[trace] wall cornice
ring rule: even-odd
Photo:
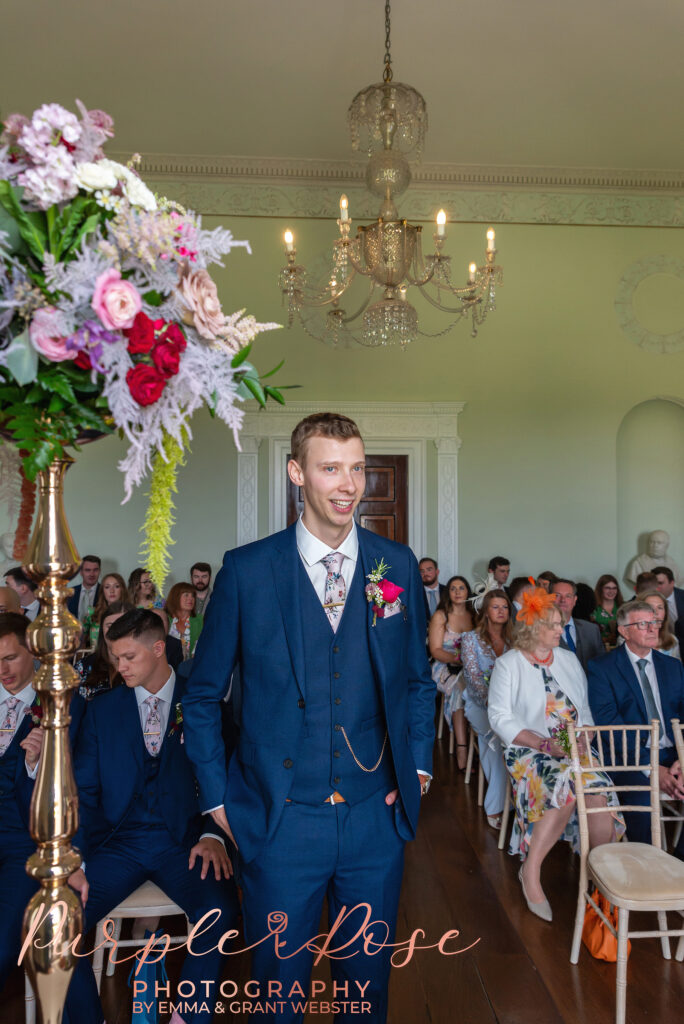
[[[427,163],[414,166],[412,185],[400,201],[401,215],[416,220],[432,220],[436,207],[443,206],[453,221],[471,222],[680,227],[684,225],[684,172],[620,169],[461,165]],[[335,219],[341,189],[347,192],[355,219],[376,217],[378,203],[364,188],[365,161],[352,160],[330,161],[270,158],[189,156],[169,154],[148,154],[142,159],[141,173],[159,192],[170,191],[177,200],[206,215]]]

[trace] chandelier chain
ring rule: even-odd
[[[387,0],[385,7],[385,30],[386,34],[385,41],[385,52],[384,59],[385,65],[383,75],[383,81],[387,83],[392,81],[393,74],[391,67],[391,62],[390,23],[390,2]]]

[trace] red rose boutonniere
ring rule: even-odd
[[[399,600],[399,595],[404,592],[403,588],[384,578],[390,567],[382,560],[378,563],[376,559],[375,568],[367,576],[370,582],[366,585],[365,590],[367,601],[372,604],[373,616],[373,626],[375,626],[378,617],[385,618],[402,610],[403,606]]]
[[[169,731],[168,736],[172,736],[182,728],[183,722],[183,717],[182,706],[180,702],[178,702],[175,707],[175,714],[174,721]],[[184,743],[184,736],[181,736],[181,743]]]
[[[42,721],[43,713],[43,708],[40,702],[40,696],[37,695],[34,704],[27,709],[26,713],[31,715],[31,721],[33,726],[40,726]]]

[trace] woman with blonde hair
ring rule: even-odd
[[[183,649],[183,660],[187,661],[194,656],[195,647],[203,626],[203,617],[195,614],[196,592],[192,584],[182,582],[174,585],[169,592],[166,602],[165,607],[170,623],[169,630],[169,635],[180,639]]]
[[[639,599],[646,602],[653,608],[654,614],[659,623],[659,632],[657,649],[662,653],[682,660],[679,642],[672,631],[667,601],[663,594],[656,590],[648,590],[639,594]]]
[[[575,807],[574,780],[566,745],[568,721],[580,726],[593,725],[588,699],[586,678],[576,655],[558,647],[563,627],[562,615],[555,605],[555,597],[539,587],[523,594],[513,649],[496,660],[490,681],[488,713],[491,726],[503,742],[505,762],[513,784],[516,813],[510,852],[519,854],[522,864],[519,873],[523,895],[530,910],[545,921],[552,921],[552,911],[541,885],[541,865],[559,838],[567,839],[575,850],[579,850],[579,835]],[[620,838],[626,829],[618,809],[607,815],[589,815],[590,844],[600,845]],[[610,779],[604,773],[596,772],[586,776],[584,785],[610,785]],[[587,794],[587,805],[605,804],[606,796]],[[610,805],[618,808],[617,796],[610,793]]]

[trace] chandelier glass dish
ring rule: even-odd
[[[484,265],[470,263],[467,281],[462,287],[451,283],[450,257],[443,253],[447,218],[444,209],[437,212],[433,254],[423,256],[421,240],[422,227],[400,219],[394,200],[408,188],[412,177],[407,157],[421,158],[427,124],[427,112],[424,97],[409,85],[393,81],[390,47],[390,2],[385,3],[385,48],[383,80],[358,92],[350,105],[347,118],[353,149],[366,148],[369,158],[365,176],[367,189],[382,200],[376,222],[359,226],[353,238],[347,195],[340,196],[339,237],[333,244],[332,258],[317,283],[297,261],[293,232],[288,229],[284,236],[288,264],[281,270],[279,283],[288,305],[289,327],[298,319],[310,336],[335,345],[341,340],[371,347],[398,344],[403,348],[419,336],[434,337],[446,334],[462,319],[470,319],[473,337],[495,305],[495,290],[502,280],[502,268],[496,265],[495,230],[488,229]],[[432,334],[419,330],[417,312],[406,297],[409,287],[417,288],[429,303],[452,318],[445,328]],[[367,278],[367,292],[349,313],[340,303],[349,301],[351,285],[358,278]]]

